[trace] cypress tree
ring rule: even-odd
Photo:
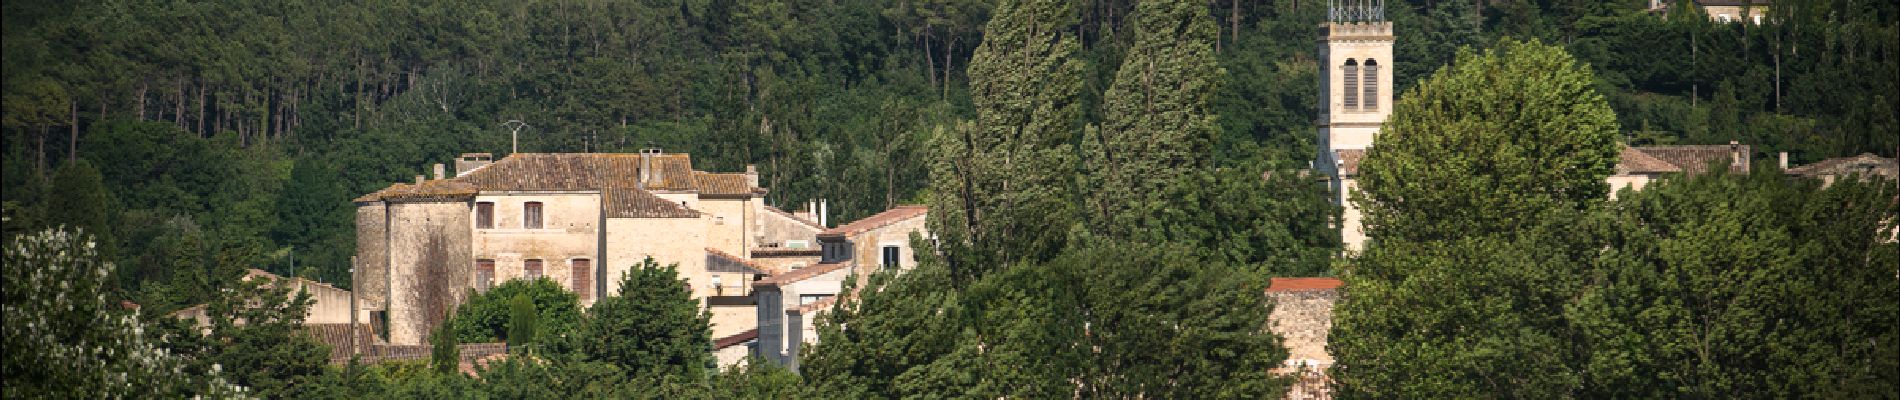
[[[1074,175],[1076,156],[1074,148],[1086,62],[1076,54],[1081,46],[1073,28],[1080,18],[1071,2],[1060,0],[1002,1],[985,29],[985,38],[975,51],[968,71],[977,120],[938,132],[933,160],[934,230],[951,243],[952,258],[962,265],[995,265],[1012,260],[1052,258],[1063,245],[1074,223]],[[982,251],[962,251],[965,246]]]
[[[533,303],[525,294],[518,294],[510,300],[511,316],[507,340],[510,347],[525,345],[533,342],[537,329],[537,313]]]
[[[1187,221],[1199,205],[1170,206],[1190,198],[1201,182],[1196,175],[1205,173],[1211,162],[1211,145],[1220,130],[1209,107],[1224,73],[1213,55],[1212,44],[1218,32],[1200,2],[1175,0],[1140,2],[1134,16],[1135,42],[1129,50],[1104,98],[1102,126],[1087,131],[1083,143],[1088,172],[1088,211],[1092,232],[1120,239],[1135,239],[1139,236],[1167,236],[1172,230],[1161,228]]]

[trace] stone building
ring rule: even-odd
[[[1825,185],[1831,184],[1837,180],[1852,177],[1865,180],[1872,179],[1900,180],[1900,159],[1881,157],[1867,152],[1858,156],[1833,158],[1802,166],[1791,168],[1786,167],[1786,153],[1782,157],[1783,168],[1788,175],[1820,180]]]
[[[507,280],[548,278],[577,293],[583,306],[617,293],[619,278],[648,256],[663,264],[677,264],[681,276],[713,316],[713,335],[719,338],[756,328],[749,282],[773,273],[741,257],[758,248],[777,248],[789,243],[811,243],[822,228],[765,205],[755,168],[742,173],[715,173],[693,170],[690,156],[651,149],[634,154],[620,153],[550,154],[520,153],[495,161],[486,153],[463,154],[455,163],[456,176],[448,176],[442,163],[434,165],[434,179],[418,175],[414,183],[399,183],[356,199],[358,240],[354,286],[359,290],[359,307],[387,328],[390,344],[418,344],[473,290],[480,292]]]
[[[1623,146],[1619,154],[1619,161],[1612,175],[1606,179],[1610,185],[1610,198],[1615,199],[1617,190],[1641,190],[1651,182],[1671,175],[1697,175],[1710,172],[1712,168],[1719,168],[1725,173],[1745,175],[1750,172],[1752,161],[1752,147],[1731,141],[1728,145]]]
[[[912,247],[912,237],[931,240],[926,224],[928,208],[924,206],[900,206],[820,233],[816,236],[820,247],[816,265],[797,267],[753,283],[757,302],[756,355],[796,370],[803,347],[818,342],[816,330],[818,318],[837,304],[847,281],[855,275],[861,285],[871,274],[881,271],[904,271],[915,267],[918,249]]]
[[[1293,387],[1288,392],[1287,399],[1311,399],[1330,398],[1330,384],[1325,373],[1334,363],[1327,349],[1334,305],[1339,297],[1339,288],[1344,284],[1336,278],[1314,277],[1310,278],[1273,278],[1266,293],[1275,305],[1269,317],[1269,330],[1283,339],[1283,344],[1289,351],[1288,357],[1282,366],[1272,371],[1277,374],[1297,374]]]

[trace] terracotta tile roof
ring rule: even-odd
[[[1336,278],[1324,277],[1296,277],[1294,278],[1272,278],[1267,292],[1277,292],[1311,290],[1333,290],[1337,289],[1343,285],[1342,281]]]
[[[831,272],[840,270],[848,267],[848,263],[823,263],[803,268],[789,271],[753,282],[753,286],[779,286],[785,284],[798,282]]]
[[[1788,169],[1787,174],[1810,177],[1830,175],[1846,175],[1856,173],[1864,175],[1882,175],[1893,177],[1900,171],[1900,160],[1878,156],[1870,153],[1864,153],[1857,156],[1832,158],[1820,161],[1815,163]]]
[[[1366,150],[1362,149],[1343,149],[1335,151],[1335,158],[1338,162],[1338,170],[1342,176],[1357,176],[1359,167],[1366,154]]]
[[[1623,146],[1619,153],[1619,161],[1616,167],[1616,174],[1638,174],[1671,173],[1682,172],[1681,168],[1646,153],[1633,147]]]
[[[471,199],[479,190],[473,185],[451,179],[428,180],[418,184],[396,183],[387,188],[356,199],[355,202],[392,201],[426,202],[431,201],[465,201]]]
[[[641,154],[633,153],[517,153],[455,179],[474,184],[482,190],[497,191],[517,190],[530,191],[574,190],[594,190],[613,187],[640,187]],[[653,176],[644,188],[651,190],[690,190],[695,189],[689,154],[660,154],[654,156]]]
[[[800,217],[773,206],[764,206],[764,209],[772,213],[791,220],[820,230],[824,229],[823,227],[814,221]]]
[[[752,187],[748,180],[748,175],[741,173],[710,173],[698,171],[693,171],[694,187],[702,196],[753,196],[761,193],[762,189]]]
[[[759,273],[775,275],[784,272],[774,268],[760,264],[714,248],[709,247],[705,249],[708,255],[722,259],[726,261],[742,265]]]
[[[303,327],[317,341],[330,347],[330,353],[329,362],[333,364],[346,364],[352,356],[351,349],[351,338],[353,330],[357,340],[355,344],[358,349],[367,353],[372,347],[380,345],[379,338],[368,323],[357,324],[353,329],[348,323],[333,323],[329,324],[307,324]]]
[[[1728,172],[1734,174],[1746,174],[1749,170],[1749,158],[1753,156],[1750,145],[1730,144],[1728,145],[1681,145],[1632,147],[1634,149],[1679,168],[1682,172],[1693,175],[1705,172],[1711,163],[1719,163],[1729,166]],[[1744,158],[1739,165],[1733,164],[1732,152],[1739,152]]]
[[[775,248],[755,248],[750,251],[752,258],[797,257],[817,257],[822,255],[822,250],[817,248],[792,248],[779,247]]]
[[[818,236],[833,237],[838,237],[854,235],[872,230],[913,218],[921,217],[927,214],[929,207],[921,205],[905,205],[893,208],[871,216],[820,232]]]
[[[657,196],[647,191],[633,188],[608,188],[601,191],[605,218],[699,218],[700,213],[675,202]]]
[[[715,339],[715,350],[722,349],[745,343],[749,341],[756,340],[759,336],[759,330],[755,328],[722,338]]]

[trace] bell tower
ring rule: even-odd
[[[1316,170],[1329,176],[1335,202],[1344,208],[1340,228],[1347,249],[1355,251],[1362,248],[1365,237],[1360,225],[1360,213],[1350,202],[1349,192],[1355,188],[1354,179],[1360,162],[1393,107],[1392,73],[1394,37],[1391,22],[1385,20],[1385,0],[1330,0],[1327,21],[1319,27],[1320,94]]]

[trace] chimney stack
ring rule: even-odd
[[[425,179],[425,175],[419,174],[415,176],[415,183],[416,185],[420,185],[424,183]]]
[[[456,174],[457,177],[465,175],[474,170],[492,163],[492,155],[489,153],[462,153],[455,162]]]
[[[1738,141],[1731,140],[1729,144],[1731,152],[1731,166],[1736,167],[1745,166],[1744,155],[1743,155]]]
[[[446,171],[445,164],[437,163],[433,165],[433,175],[436,180],[446,179]]]
[[[645,189],[651,177],[653,150],[651,147],[640,151],[639,178],[637,185],[638,188]]]
[[[828,200],[821,200],[819,202],[819,215],[818,213],[819,224],[824,227],[829,228],[828,221]]]
[[[1778,153],[1779,159],[1778,165],[1780,169],[1786,171],[1789,167],[1789,161],[1787,152],[1783,151]]]
[[[745,174],[750,188],[759,188],[759,178],[756,165],[752,164],[747,164]]]

